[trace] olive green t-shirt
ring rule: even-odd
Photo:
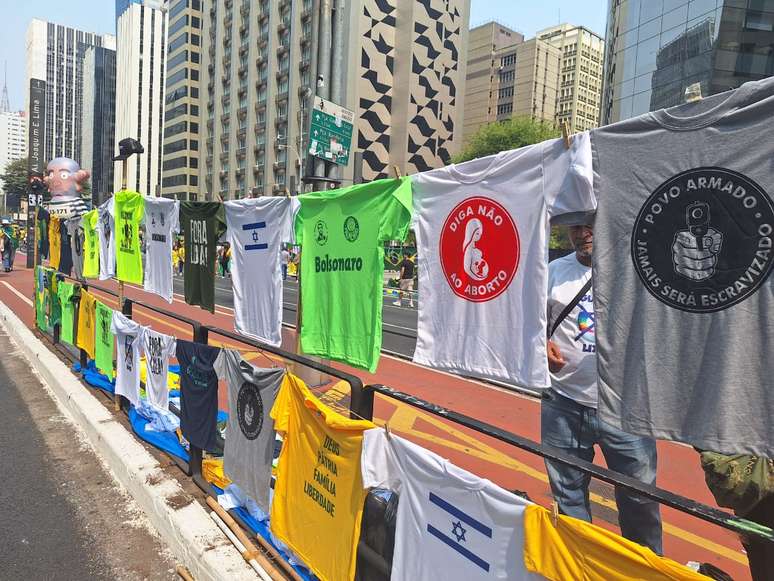
[[[184,280],[184,293],[186,303],[199,306],[214,313],[214,290],[216,251],[217,242],[226,230],[225,213],[223,205],[218,202],[180,202],[180,229],[185,239]]]
[[[82,271],[83,278],[95,278],[99,276],[99,238],[95,228],[99,219],[98,210],[96,209],[84,214],[81,219],[81,225],[84,236],[83,262]]]
[[[143,281],[143,268],[139,232],[139,228],[144,215],[144,197],[139,193],[127,191],[122,191],[115,194],[113,208],[115,224],[116,248],[116,276],[118,280],[142,285]]]
[[[302,308],[301,349],[306,353],[337,360],[375,372],[380,354],[382,339],[382,298],[384,251],[383,242],[391,240],[404,240],[408,232],[411,216],[412,198],[410,178],[406,178],[382,180],[329,191],[316,192],[299,196],[301,206],[295,222],[296,242],[302,245],[301,262]]]

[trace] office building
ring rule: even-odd
[[[471,30],[470,36],[478,45],[476,50],[469,52],[467,58],[469,72],[466,86],[465,105],[465,141],[469,139],[484,125],[520,116],[527,116],[534,119],[552,122],[556,120],[559,77],[562,51],[547,42],[535,38],[525,41],[523,36],[495,23],[489,23]],[[512,44],[504,44],[509,40],[513,40]]]
[[[9,163],[13,161],[26,157],[26,149],[27,145],[26,140],[26,117],[24,112],[0,111],[0,177],[4,174]],[[20,201],[6,199],[4,191],[2,178],[0,178],[0,196],[4,197],[3,207],[17,206]]]
[[[114,151],[118,150],[118,142],[125,138],[136,138],[144,148],[144,153],[131,156],[127,161],[127,188],[149,195],[160,194],[162,164],[161,159],[163,136],[167,19],[165,3],[159,0],[126,1],[118,0],[117,5],[116,99],[115,140]],[[114,191],[121,190],[122,172],[116,167],[114,178]]]
[[[628,2],[611,2],[608,14],[605,79],[601,111],[603,123],[610,123],[684,102],[686,88],[698,83],[704,96],[735,88],[747,81],[774,75],[774,0],[671,0],[663,2]]]
[[[170,0],[168,18],[164,136],[162,156],[162,180],[161,195],[180,200],[197,200],[199,191],[200,135],[200,101],[202,54],[202,38],[203,16],[201,0]]]
[[[571,132],[584,131],[598,126],[603,77],[604,39],[585,27],[562,24],[538,32],[535,37],[561,50],[560,74],[555,119],[558,124],[567,123]]]
[[[201,191],[211,199],[298,191],[302,175],[320,171],[320,164],[302,163],[309,146],[310,109],[315,94],[353,111],[355,120],[349,164],[338,168],[336,175],[345,185],[356,179],[368,180],[393,175],[393,165],[405,174],[443,165],[460,145],[465,63],[459,52],[466,42],[469,0],[428,0],[406,3],[395,0],[364,0],[346,3],[305,0],[217,0],[208,5],[204,18],[202,68],[204,78],[200,111],[204,154],[200,170]],[[331,51],[320,38],[333,38]]]
[[[83,105],[80,123],[82,128],[82,153],[81,166],[91,171],[91,186],[92,200],[97,205],[106,199],[114,190],[114,163],[111,159],[114,155],[115,133],[116,63],[116,51],[101,47],[90,47],[85,50],[84,57]]]
[[[499,83],[500,60],[496,55],[501,50],[524,42],[524,35],[496,22],[489,22],[471,29],[468,36],[467,62],[463,140],[467,141],[482,125],[493,122],[492,110],[497,108],[498,95],[494,86]]]
[[[46,81],[43,156],[46,161],[56,157],[69,157],[81,163],[83,158],[81,145],[83,129],[81,121],[83,102],[84,77],[83,64],[86,50],[90,47],[100,47],[115,50],[115,36],[90,33],[37,19],[32,19],[27,29],[26,46],[26,66],[27,88],[31,78]]]

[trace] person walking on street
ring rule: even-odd
[[[283,281],[287,280],[288,266],[290,258],[290,254],[287,249],[283,247],[281,251],[281,265],[282,279]]]
[[[415,265],[410,259],[410,255],[408,252],[404,252],[402,261],[399,265],[400,270],[399,279],[399,299],[392,304],[397,306],[401,306],[407,293],[410,302],[409,306],[413,308],[414,306],[413,296],[414,282],[414,273]]]
[[[541,442],[575,457],[591,462],[595,455],[595,445],[599,446],[610,469],[652,485],[656,482],[657,455],[655,439],[627,434],[603,421],[597,416],[597,373],[593,295],[591,284],[592,268],[593,226],[586,225],[569,227],[569,237],[575,252],[550,263],[547,307],[549,335],[548,346],[548,362],[551,373],[551,387],[543,392],[541,406]],[[615,494],[621,532],[624,537],[650,548],[657,554],[662,554],[662,526],[659,503],[616,486]],[[553,496],[562,514],[591,522],[589,490],[590,475],[568,465],[546,459],[545,463]]]

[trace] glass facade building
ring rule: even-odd
[[[608,10],[605,82],[601,110],[603,124],[611,123],[650,111],[683,103],[686,87],[700,82],[703,96],[733,89],[748,81],[774,75],[774,0],[609,0]]]

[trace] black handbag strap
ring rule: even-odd
[[[576,306],[592,286],[592,278],[590,277],[589,279],[571,301],[566,305],[553,324],[548,337],[550,339],[558,327]]]

